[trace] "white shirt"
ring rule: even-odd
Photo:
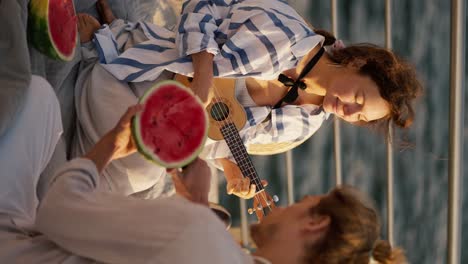
[[[0,214],[8,215],[14,225],[21,229],[28,230],[34,230],[34,223],[36,215],[36,210],[39,203],[38,186],[40,175],[53,155],[55,147],[63,131],[62,126],[59,103],[49,83],[41,77],[32,76],[30,85],[25,96],[25,106],[0,141]]]
[[[41,77],[32,75],[30,84],[25,94],[25,105],[21,112],[17,115],[15,120],[0,140],[0,263],[47,263],[56,264],[61,263],[74,264],[95,263],[87,259],[72,254],[53,243],[44,236],[38,233],[35,224],[37,209],[40,201],[47,190],[52,177],[47,172],[43,173],[52,156],[59,161],[61,147],[55,148],[62,132],[62,122],[60,112],[60,106],[54,91],[48,82]],[[63,147],[63,154],[65,157],[65,151]]]
[[[58,170],[56,179],[43,200],[37,214],[37,229],[61,247],[75,254],[106,263],[117,263],[200,264],[215,263],[238,264],[253,264],[253,259],[242,251],[240,247],[226,230],[224,225],[211,210],[206,207],[194,204],[179,196],[150,200],[143,200],[98,190],[100,179],[94,163],[86,159],[75,159]]]

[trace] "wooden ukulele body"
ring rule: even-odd
[[[234,123],[238,131],[243,128],[247,120],[244,108],[237,100],[235,94],[235,79],[219,78],[215,78],[211,90],[213,94],[212,99],[206,107],[210,122],[208,137],[214,140],[223,140],[224,138],[220,129],[226,122],[230,122]],[[184,84],[185,86],[190,87],[190,83],[189,78],[181,75],[176,75],[175,80]],[[220,120],[216,120],[217,116],[224,119]]]
[[[250,214],[255,213],[259,221],[266,215],[274,209],[276,200],[271,197],[265,190],[242,141],[239,135],[239,131],[243,128],[247,120],[246,114],[244,108],[237,100],[235,93],[235,79],[215,78],[213,81],[213,87],[211,87],[212,99],[206,107],[210,123],[209,128],[208,137],[214,140],[225,140],[234,157],[241,172],[244,177],[248,177],[251,181],[251,183],[256,185],[257,192],[253,198],[253,208],[249,209]],[[175,80],[184,84],[185,86],[190,87],[190,82],[189,78],[181,75],[176,75]]]

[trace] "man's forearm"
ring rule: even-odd
[[[155,256],[156,252],[162,252],[167,245],[171,243],[185,227],[193,223],[194,217],[198,220],[200,211],[207,213],[207,209],[197,207],[179,196],[151,200],[147,201],[133,198],[114,192],[100,191],[99,186],[100,178],[93,163],[86,159],[76,159],[67,163],[57,171],[57,175],[45,197],[42,201],[37,214],[36,229],[60,247],[65,249],[74,254],[93,259],[99,262],[110,263],[146,263]]]
[[[116,147],[110,139],[110,138],[106,137],[99,141],[84,157],[85,158],[91,160],[96,166],[99,173],[100,174],[109,163],[111,160],[115,152]]]

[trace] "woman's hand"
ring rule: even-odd
[[[188,165],[182,172],[177,169],[168,169],[167,171],[171,174],[174,185],[177,193],[194,202],[208,206],[208,196],[210,189],[211,171],[206,162],[198,158]]]
[[[203,103],[206,104],[210,101],[210,88],[212,87],[213,83],[213,78],[212,74],[207,73],[205,74],[196,74],[193,79],[190,85],[190,87],[194,93],[194,94],[198,96]]]
[[[250,179],[246,177],[242,177],[238,178],[232,178],[227,181],[227,185],[226,189],[228,194],[233,194],[241,198],[245,199],[249,199],[253,198],[257,190],[256,191],[256,186],[255,184],[251,184]],[[268,183],[266,180],[261,180],[261,184],[266,187]]]
[[[213,84],[213,54],[209,53],[206,51],[200,51],[202,52],[195,53],[191,55],[193,63],[194,73],[193,80],[190,87],[199,98],[205,103],[207,103],[209,98],[210,90]]]
[[[105,135],[96,144],[84,157],[89,159],[94,162],[100,174],[110,161],[124,157],[136,152],[136,148],[132,138],[130,126],[132,117],[137,113],[142,110],[143,106],[139,105],[135,105],[128,108],[115,127]]]
[[[223,168],[227,183],[226,189],[228,194],[233,194],[239,197],[244,199],[248,199],[253,198],[257,190],[255,184],[250,184],[250,178],[244,177],[238,165],[226,158],[216,160],[221,164]],[[268,181],[262,180],[262,185],[266,186]]]

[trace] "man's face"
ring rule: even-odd
[[[306,196],[299,202],[287,207],[278,207],[265,217],[262,222],[251,226],[251,234],[254,241],[259,248],[271,241],[280,241],[283,243],[288,243],[288,240],[296,240],[301,237],[304,237],[304,233],[308,230],[309,226],[317,220],[315,216],[310,213],[312,208],[315,208],[319,203],[323,196]]]

